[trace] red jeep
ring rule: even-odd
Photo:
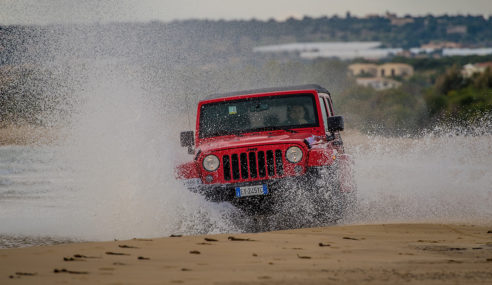
[[[330,93],[324,88],[318,85],[299,86],[253,90],[211,95],[199,103],[197,112],[196,133],[189,131],[180,133],[181,145],[188,147],[188,152],[195,155],[193,161],[177,166],[177,178],[183,180],[188,189],[201,194],[211,201],[227,201],[250,214],[266,214],[281,211],[307,211],[323,221],[335,221],[342,217],[344,213],[355,197],[354,188],[351,182],[351,161],[348,155],[344,153],[343,143],[339,132],[344,129],[343,117],[335,116]]]

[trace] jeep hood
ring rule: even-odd
[[[273,133],[258,135],[248,135],[242,136],[240,135],[217,138],[204,142],[197,149],[203,153],[208,153],[214,151],[228,149],[248,147],[254,147],[262,145],[294,144],[305,145],[310,143],[316,140],[314,136],[310,133],[300,133],[281,132],[277,133]]]

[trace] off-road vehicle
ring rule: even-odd
[[[178,179],[182,180],[190,191],[201,193],[210,201],[227,201],[250,214],[271,214],[280,211],[307,211],[324,221],[336,221],[342,216],[354,198],[355,190],[352,182],[350,157],[344,152],[342,139],[339,132],[344,129],[343,117],[335,115],[330,92],[317,84],[299,86],[251,90],[212,95],[199,102],[197,111],[196,130],[180,133],[181,146],[188,147],[188,152],[194,156],[192,160],[177,167],[176,171]]]

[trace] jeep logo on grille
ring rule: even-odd
[[[251,151],[257,151],[257,148],[248,148],[247,150],[248,152]]]

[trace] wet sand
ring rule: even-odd
[[[60,245],[0,250],[0,284],[58,284],[62,283],[109,284],[363,284],[492,284],[492,227],[450,224],[386,224],[382,225],[357,225],[302,229],[252,234],[191,236],[104,242],[76,243]]]

